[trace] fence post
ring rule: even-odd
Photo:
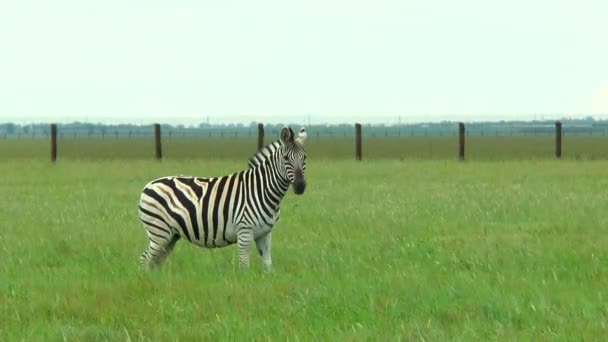
[[[555,132],[556,136],[555,137],[556,146],[555,147],[555,154],[557,158],[561,158],[562,152],[562,124],[560,121],[556,121],[555,124],[556,131]]]
[[[463,161],[465,158],[465,126],[463,122],[460,122],[459,125],[459,160]]]
[[[258,123],[258,134],[257,149],[258,151],[262,149],[264,146],[264,127],[263,123]]]
[[[160,124],[156,123],[154,124],[155,132],[155,151],[157,161],[162,159],[161,138],[161,133]]]
[[[55,123],[50,124],[51,138],[51,162],[55,162],[56,161],[57,153],[57,127]]]
[[[362,145],[361,132],[362,134],[361,128],[361,124],[357,123],[355,124],[356,142],[356,160],[361,161],[362,159]]]

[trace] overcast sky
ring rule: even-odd
[[[444,1],[320,0],[294,1],[142,1],[126,0],[82,1],[58,0],[49,1],[0,1],[0,121],[113,121],[146,123],[159,120],[168,122],[233,121],[334,121],[398,121],[438,120],[524,119],[593,115],[608,119],[608,0],[576,0]]]

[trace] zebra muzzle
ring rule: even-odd
[[[294,184],[293,182],[293,187],[295,194],[300,194],[304,193],[306,186],[306,182],[301,172],[300,170],[300,172],[296,172],[295,177]]]

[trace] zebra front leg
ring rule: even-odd
[[[271,256],[271,232],[270,232],[256,240],[256,246],[259,254],[263,262],[265,272],[270,272],[272,263]]]
[[[251,243],[253,239],[254,234],[252,229],[248,227],[243,227],[238,230],[237,233],[238,255],[239,259],[239,268],[244,269],[249,267],[249,252]]]

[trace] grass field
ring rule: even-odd
[[[363,159],[423,159],[456,160],[458,148],[457,137],[453,136],[443,137],[363,138]],[[555,159],[554,136],[541,136],[483,137],[478,136],[468,137],[466,141],[466,159],[471,160],[511,160],[534,159]],[[58,140],[58,159],[86,159],[90,160],[111,159],[154,158],[153,137],[127,139],[101,138],[67,138]],[[171,160],[200,159],[245,160],[257,149],[255,138],[164,138],[162,144],[164,157]],[[565,136],[563,140],[563,158],[579,160],[608,159],[608,137],[592,136]],[[47,139],[0,139],[0,159],[49,159],[50,143]],[[311,137],[307,143],[307,152],[318,159],[338,159],[343,160],[354,159],[354,138],[321,138]],[[267,136],[267,143],[278,138]]]
[[[186,161],[116,160],[91,161],[63,160],[55,165],[38,160],[11,160],[0,162],[0,218],[0,340],[154,340],[279,340],[447,340],[603,340],[608,332],[608,176],[608,161],[476,161],[461,163],[451,160],[378,160],[359,163],[347,160],[318,160],[309,152],[307,191],[301,198],[289,193],[282,206],[282,219],[273,236],[274,273],[266,275],[252,250],[252,269],[239,273],[235,247],[204,251],[181,241],[162,269],[148,273],[139,271],[136,261],[146,245],[146,237],[137,217],[136,206],[141,187],[153,177],[172,174],[219,175],[245,167],[245,161],[211,160]]]

